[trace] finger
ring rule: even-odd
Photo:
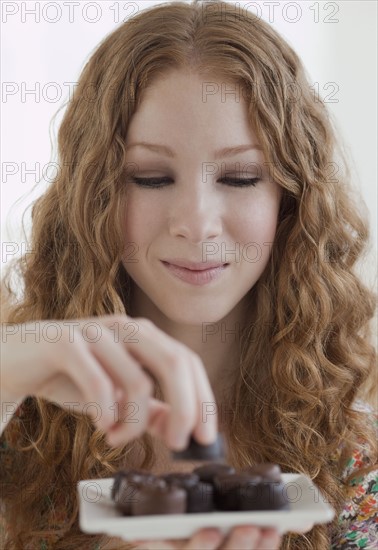
[[[279,532],[275,529],[265,529],[261,531],[261,536],[259,542],[257,543],[256,550],[278,550],[281,544],[281,540],[282,538]]]
[[[200,550],[215,550],[222,541],[223,537],[220,531],[215,528],[205,528],[198,531],[189,539],[152,540],[134,540],[132,543],[137,545],[138,550]]]
[[[72,408],[73,404],[79,403],[80,404],[84,404],[84,399],[81,392],[73,382],[69,376],[61,372],[60,372],[53,375],[42,384],[36,392],[35,395],[56,403],[61,406],[66,407],[62,404],[68,404],[68,408]]]
[[[221,543],[223,539],[223,535],[218,529],[214,528],[206,528],[198,531],[193,535],[184,547],[179,548],[185,550],[214,550],[218,548]]]
[[[171,407],[171,413],[168,419],[167,431],[165,438],[169,446],[181,450],[185,445],[198,417],[197,412],[197,405],[196,390],[192,373],[191,361],[189,357],[190,351],[180,344],[157,327],[149,320],[142,318],[137,318],[133,320],[138,324],[139,329],[137,335],[138,342],[127,341],[126,345],[128,350],[160,383],[166,400]]]
[[[205,444],[211,444],[216,440],[218,429],[218,414],[216,401],[212,391],[208,377],[201,361],[199,357],[194,356],[192,362],[192,371],[196,390],[197,402],[197,420],[195,428],[193,432],[194,437],[201,443]]]
[[[74,352],[69,353],[67,357],[61,363],[62,367],[60,371],[69,376],[84,397],[86,403],[98,403],[104,414],[102,416],[102,425],[105,427],[111,424],[113,420],[109,406],[114,400],[114,386],[112,380],[89,351],[86,346],[80,344],[72,348]]]
[[[172,408],[167,404],[161,401],[151,397],[149,401],[148,425],[147,430],[151,435],[159,437],[163,440],[166,431],[167,421],[169,415]]]
[[[134,544],[137,544],[136,550],[182,550],[184,547],[185,541],[179,541],[175,542],[174,540],[147,540],[145,541],[137,540],[132,542],[134,548],[135,548]]]
[[[122,444],[135,438],[145,431],[148,423],[149,401],[153,392],[153,385],[151,380],[138,363],[119,342],[115,342],[111,333],[107,328],[103,327],[101,339],[89,347],[92,353],[102,365],[104,370],[112,377],[116,386],[122,388],[124,392],[124,397],[115,403],[117,425],[112,427],[108,435],[108,442],[113,445]]]
[[[101,430],[106,431],[108,424],[104,424],[102,410],[95,401],[87,402],[82,394],[67,374],[59,373],[47,380],[39,390],[36,395],[56,404],[72,413],[88,415],[97,427]]]
[[[150,435],[164,439],[165,435],[167,421],[168,415],[169,417],[171,407],[165,403],[150,396],[147,408],[148,406],[148,418],[146,430]],[[107,438],[109,444],[115,446],[125,444],[126,440],[130,439],[129,434],[124,435],[122,429],[122,424],[118,423],[113,425],[107,430],[109,434]],[[118,399],[122,407],[123,399]]]
[[[230,534],[228,535],[224,544],[221,550],[251,550],[256,548],[258,543],[260,539],[260,529],[255,526],[237,526],[232,529]]]
[[[148,404],[148,418],[146,430],[150,435],[164,439],[164,436],[167,422],[167,418],[170,413],[171,407],[165,403],[161,401],[154,398],[150,397]],[[118,436],[118,433],[120,433],[121,428],[116,426],[112,426],[110,430],[115,440],[119,439],[122,444],[122,435]],[[113,446],[113,437],[110,442]]]

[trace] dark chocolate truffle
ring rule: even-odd
[[[281,482],[282,480],[281,474],[281,470],[278,464],[270,463],[263,463],[259,464],[253,465],[241,470],[250,474],[254,474],[259,475],[264,479],[268,481],[274,481]]]
[[[147,471],[139,469],[119,470],[114,476],[114,482],[110,492],[116,507],[125,515],[172,514],[197,513],[210,512],[214,510],[233,511],[262,510],[286,510],[290,509],[279,465],[271,463],[257,464],[238,471],[228,464],[216,462],[207,463],[189,472],[177,472],[169,473],[158,476]]]
[[[115,502],[117,509],[121,511],[123,515],[131,515],[131,504],[135,496],[136,491],[139,485],[128,480],[127,476],[120,477],[119,476],[117,486],[115,491],[113,486],[112,492],[112,497]]]
[[[187,489],[187,513],[202,513],[209,512],[215,510],[214,495],[214,486],[210,483],[200,481],[198,484],[192,486]]]
[[[121,482],[125,478],[132,479],[135,483],[147,478],[150,479],[157,477],[149,472],[144,470],[131,469],[129,470],[120,470],[115,473],[114,477],[114,481],[111,490],[111,496],[113,501],[117,493]]]
[[[276,510],[289,509],[289,504],[283,482],[269,481],[261,481],[258,485],[247,484],[241,492],[238,509],[242,511],[251,510]]]
[[[216,440],[213,444],[208,445],[204,445],[197,442],[191,435],[189,442],[188,447],[181,451],[172,451],[172,458],[175,460],[209,460],[224,459],[224,447],[223,438],[221,434],[219,433]]]
[[[240,503],[243,498],[243,494],[247,487],[251,486],[255,488],[258,486],[261,481],[261,476],[252,476],[242,472],[240,473],[226,474],[215,476],[214,481],[214,490],[215,488],[214,498],[217,509],[231,511],[235,511],[240,509]]]
[[[198,475],[194,473],[186,472],[173,472],[166,474],[162,475],[162,479],[164,479],[167,483],[171,484],[175,484],[186,489],[195,485],[201,480]]]
[[[235,469],[231,466],[226,464],[218,463],[211,463],[205,464],[194,469],[193,472],[199,476],[201,481],[207,482],[209,483],[213,483],[214,477],[221,474],[231,474],[235,473]]]
[[[187,506],[187,495],[185,489],[174,485],[170,485],[160,486],[151,484],[151,485],[146,484],[138,489],[136,499],[132,502],[131,509],[132,516],[160,514],[184,514]]]
[[[197,474],[193,473],[184,473],[181,472],[177,473],[172,473],[164,475],[163,478],[168,484],[172,484],[181,487],[187,491],[187,506],[186,513],[195,513],[208,512],[214,510],[213,492],[214,492],[212,484],[208,483],[202,482]]]
[[[165,486],[166,482],[163,480],[158,478],[152,474],[139,470],[121,470],[116,473],[111,491],[111,496],[115,503],[117,508],[121,511],[123,515],[131,515],[131,509],[133,501],[137,498],[137,490],[142,486],[146,484],[152,485]]]

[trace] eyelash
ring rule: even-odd
[[[170,181],[170,178],[140,178],[134,177],[130,180],[138,185],[144,187],[154,188],[163,187],[162,182],[166,183]],[[219,181],[231,181],[237,183],[235,184],[227,184],[233,187],[254,187],[261,179],[257,177],[255,178],[245,178],[241,179],[235,178],[223,178]],[[244,182],[240,185],[237,185],[242,182]]]

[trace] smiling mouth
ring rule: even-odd
[[[180,266],[164,261],[162,263],[170,273],[170,274],[184,282],[197,286],[205,285],[212,282],[219,278],[226,269],[229,264],[219,264],[215,266],[205,269],[195,270]]]
[[[198,265],[191,265],[191,262],[185,262],[181,261],[176,263],[173,261],[171,262],[162,260],[162,264],[169,265],[190,271],[195,272],[201,272],[210,270],[215,269],[229,265],[229,263],[210,263],[208,265],[201,263],[196,264]]]
[[[203,273],[209,271],[217,270],[218,269],[226,266],[230,264],[221,264],[218,266],[211,267],[207,268],[199,269],[193,269],[180,266],[179,266],[175,264],[169,264],[168,262],[168,265],[172,265],[172,266],[180,268],[193,273]]]

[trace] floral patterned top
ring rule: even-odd
[[[331,550],[356,550],[360,549],[373,550],[378,549],[378,464],[375,469],[362,476],[357,475],[349,481],[349,497],[338,520],[338,530],[331,538]],[[350,458],[340,479],[344,480],[354,472],[370,463],[367,448],[361,440],[361,449],[356,450]],[[378,411],[375,411],[359,400],[353,407],[368,413],[369,422],[372,422],[376,430],[378,439]],[[335,455],[332,459],[336,459]]]
[[[365,475],[353,477],[349,482],[349,494],[343,510],[338,519],[338,528],[335,534],[330,532],[330,550],[357,550],[361,549],[372,550],[378,549],[378,464],[377,468]],[[368,450],[361,441],[361,447],[353,453],[341,477],[342,481],[363,466],[369,464]],[[354,407],[367,413],[367,418],[376,428],[378,438],[378,413],[359,400]],[[55,503],[55,512],[54,516],[55,522],[61,524],[65,522],[65,512],[63,507],[59,507],[59,503]],[[6,443],[0,440],[0,460],[6,467],[9,448]],[[39,550],[47,550],[54,547],[54,541],[41,540]],[[4,535],[6,527],[3,518],[0,517],[0,534]],[[22,403],[15,413],[16,417],[21,417],[23,413]],[[337,454],[330,457],[330,461],[336,461],[341,450],[342,444]],[[102,550],[99,545],[95,544],[91,550]]]

